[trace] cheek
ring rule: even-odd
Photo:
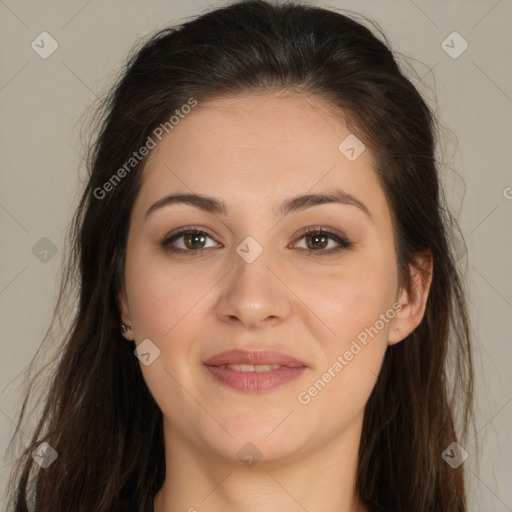
[[[340,348],[352,337],[357,335],[361,330],[374,324],[380,314],[385,312],[393,303],[396,284],[396,272],[393,261],[389,262],[373,256],[365,257],[355,255],[351,259],[347,258],[343,264],[328,272],[297,276],[293,285],[294,293],[300,298],[305,310],[309,307],[311,319],[311,327],[316,322],[320,329],[315,329],[318,338],[327,341],[336,343]]]
[[[302,422],[326,438],[331,438],[352,423],[355,419],[363,414],[365,406],[374,387],[377,378],[379,361],[383,354],[373,349],[371,353],[363,350],[344,366],[334,358],[332,362],[310,380],[309,385],[301,389],[296,398],[296,406]]]
[[[146,254],[142,252],[134,253],[131,261],[127,261],[126,272],[127,289],[130,300],[130,307],[133,321],[136,326],[138,336],[161,338],[182,318],[187,315],[187,313],[207,290],[207,276],[202,272],[193,272],[192,267],[184,268],[172,264],[165,254]]]
[[[323,351],[322,358],[314,368],[308,381],[297,397],[297,403],[304,408],[304,421],[315,423],[320,418],[324,418],[324,427],[326,435],[333,434],[341,426],[348,423],[362,412],[375,384],[386,350],[390,322],[393,316],[394,310],[387,314],[392,304],[384,293],[379,294],[374,287],[353,287],[340,285],[335,293],[330,293],[317,302],[318,314],[334,333],[324,330],[325,334],[317,340]],[[327,422],[325,418],[325,410],[330,411]]]
[[[304,282],[295,290],[314,313],[311,325],[324,325],[321,329],[315,328],[315,336],[323,351],[323,359],[314,369],[310,382],[310,388],[302,390],[305,394],[301,404],[310,400],[311,409],[329,407],[329,403],[337,403],[341,405],[333,412],[333,416],[339,415],[336,421],[343,421],[343,417],[351,417],[363,408],[374,386],[386,350],[389,330],[395,312],[391,307],[394,302],[396,282],[396,271],[393,258],[378,258],[377,251],[369,256],[347,259],[343,268],[310,281],[307,287]]]
[[[127,288],[130,299],[130,306],[138,344],[149,338],[159,350],[159,355],[150,366],[140,365],[147,384],[159,405],[165,410],[167,404],[170,408],[169,396],[182,397],[183,389],[180,384],[191,390],[194,384],[189,381],[196,375],[199,356],[194,352],[198,350],[198,345],[194,341],[204,337],[204,326],[211,307],[211,298],[208,294],[218,280],[215,273],[205,271],[204,266],[199,268],[197,263],[178,265],[159,255],[145,255],[140,253],[127,266]]]

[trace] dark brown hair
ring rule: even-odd
[[[363,504],[397,512],[462,512],[467,510],[463,466],[453,470],[440,455],[454,441],[464,442],[473,416],[473,374],[470,330],[464,287],[450,238],[456,222],[445,203],[435,156],[437,126],[431,109],[398,65],[384,35],[377,36],[354,16],[298,3],[273,4],[260,0],[247,0],[218,8],[178,27],[167,28],[150,37],[132,54],[123,73],[98,113],[100,123],[88,157],[88,179],[66,240],[69,251],[52,325],[65,314],[73,314],[69,328],[58,335],[61,342],[42,385],[34,379],[22,406],[17,426],[22,425],[33,386],[40,389],[41,417],[11,476],[11,510],[45,512],[98,512],[152,509],[152,498],[164,482],[165,466],[162,415],[146,385],[131,345],[120,335],[120,313],[116,297],[124,281],[124,264],[131,209],[139,190],[146,157],[100,199],[97,192],[163,122],[193,97],[197,102],[244,93],[291,90],[325,99],[340,116],[347,116],[352,130],[372,150],[378,166],[375,170],[392,212],[400,286],[410,287],[410,264],[418,268],[416,257],[430,248],[434,264],[432,281],[423,321],[405,340],[388,348],[374,389],[366,405],[357,475],[357,496]],[[35,463],[30,454],[44,441],[56,450],[59,458],[44,470]],[[41,347],[53,336],[49,328]]]

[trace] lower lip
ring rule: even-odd
[[[221,383],[239,391],[252,392],[266,391],[288,383],[298,378],[307,367],[298,367],[294,368],[284,367],[266,372],[258,372],[254,371],[248,372],[237,371],[230,368],[204,365],[209,372]]]

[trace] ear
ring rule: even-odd
[[[411,285],[410,290],[406,290],[402,289],[397,300],[402,306],[391,322],[391,327],[388,340],[388,345],[393,345],[405,339],[419,325],[423,318],[427,301],[433,274],[433,258],[430,248],[415,256],[416,262],[424,271],[417,270],[414,266],[410,265],[411,279]]]
[[[132,326],[132,330],[128,330],[121,334],[128,340],[134,340],[134,334],[132,320],[129,310],[125,289],[119,291],[117,297],[118,305],[120,312],[121,320],[123,324],[128,326]]]

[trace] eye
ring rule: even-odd
[[[213,238],[204,231],[193,227],[185,227],[180,229],[168,236],[167,236],[160,242],[160,246],[164,248],[167,251],[175,253],[185,253],[187,252],[195,255],[199,253],[203,250],[208,247],[204,245],[207,238]],[[182,239],[180,248],[175,242]]]
[[[316,257],[319,256],[327,256],[335,254],[345,249],[353,247],[353,243],[343,236],[326,227],[320,226],[310,227],[303,229],[300,234],[299,240],[305,239],[306,243],[306,247],[304,249],[309,251],[309,254]],[[327,249],[329,242],[334,242],[339,245]]]
[[[339,251],[353,247],[353,243],[349,241],[345,237],[329,228],[320,226],[304,228],[300,233],[298,240],[306,239],[306,247],[300,248],[308,251],[309,255],[316,256],[328,256],[339,252]],[[189,253],[189,255],[199,255],[206,249],[215,245],[205,246],[207,238],[213,239],[206,231],[193,227],[183,227],[161,240],[159,245],[167,251],[174,253]],[[328,249],[329,242],[333,242],[338,245]]]

